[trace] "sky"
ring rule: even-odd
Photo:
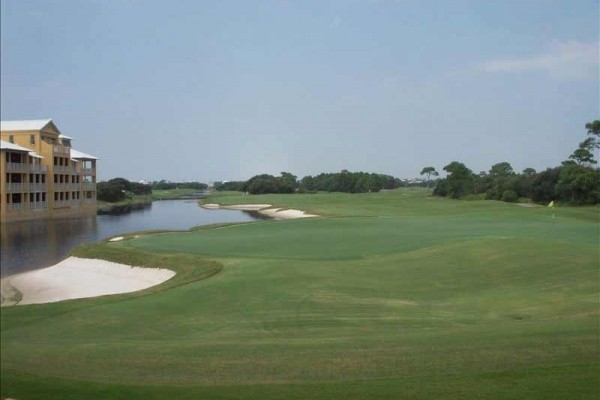
[[[133,180],[245,180],[257,174],[288,171],[300,177],[344,170],[374,172],[405,178],[417,177],[424,166],[434,166],[439,172],[452,161],[460,161],[475,172],[486,171],[495,163],[508,161],[517,172],[529,166],[541,170],[561,164],[586,137],[585,123],[600,118],[599,81],[599,4],[597,0],[416,1],[400,0],[291,1],[107,0],[1,0],[0,5],[0,113],[2,120],[52,118],[62,133],[74,138],[73,148],[99,157],[98,180],[122,177]]]

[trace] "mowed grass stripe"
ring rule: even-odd
[[[500,219],[496,217],[467,217],[454,216],[450,217],[422,218],[409,217],[401,218],[345,218],[278,221],[230,226],[225,229],[213,229],[155,235],[146,235],[114,246],[129,246],[152,252],[167,252],[200,253],[208,256],[225,257],[253,257],[299,259],[347,259],[372,255],[400,252],[433,245],[445,241],[489,237],[500,239],[509,238],[536,238],[545,240],[568,241],[593,245],[597,243],[597,225],[568,222],[553,223],[550,217],[521,218],[513,216]]]

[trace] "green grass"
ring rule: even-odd
[[[159,190],[152,190],[152,200],[161,200],[176,199],[184,197],[192,196],[201,191],[196,189],[181,189]]]
[[[205,201],[225,204],[266,203],[312,211],[328,218],[233,224],[183,232],[144,234],[114,243],[105,242],[76,249],[76,254],[127,263],[172,267],[179,273],[173,280],[144,292],[85,300],[1,309],[1,395],[24,399],[62,398],[195,399],[337,399],[394,398],[429,399],[595,399],[600,389],[599,349],[598,208],[557,208],[555,223],[548,208],[530,208],[490,201],[459,201],[431,198],[424,191],[404,190],[378,194],[355,195],[335,194],[247,196],[220,194]]]
[[[116,208],[128,205],[137,204],[149,203],[156,200],[167,200],[185,198],[193,195],[199,192],[199,190],[193,189],[174,189],[170,190],[153,190],[151,195],[134,195],[121,201],[113,202],[97,201],[97,209],[100,211],[109,211]]]
[[[112,208],[133,204],[147,203],[152,201],[153,199],[151,195],[135,195],[130,198],[127,198],[123,200],[116,202],[97,201],[97,210],[108,210]]]

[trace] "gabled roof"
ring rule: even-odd
[[[37,158],[45,158],[32,151],[24,147],[8,142],[0,140],[0,151],[7,151],[26,152],[31,156]]]
[[[80,160],[98,160],[98,158],[94,156],[87,154],[71,148],[70,152],[71,158],[71,159]]]
[[[51,119],[45,119],[41,120],[28,120],[6,121],[0,121],[0,131],[39,131],[43,129],[49,125],[60,134],[60,132],[56,126]]]

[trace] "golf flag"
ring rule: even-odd
[[[551,201],[548,206],[548,207],[553,208],[554,208],[554,203],[555,202]]]

